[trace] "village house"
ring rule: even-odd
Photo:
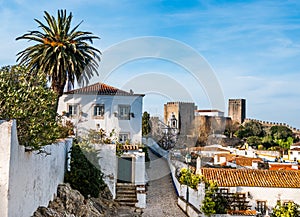
[[[58,113],[64,116],[74,124],[77,135],[84,135],[90,130],[98,130],[103,129],[108,136],[112,131],[116,134],[111,138],[117,138],[118,142],[123,143],[123,146],[118,151],[115,144],[95,144],[94,148],[98,151],[99,163],[101,170],[104,175],[104,180],[111,192],[114,199],[122,205],[133,206],[144,208],[146,207],[146,190],[145,155],[140,146],[142,142],[142,111],[144,94],[136,94],[131,90],[127,92],[103,83],[97,83],[82,88],[73,90],[66,92],[60,97],[58,109]]]
[[[296,142],[298,143],[294,143],[293,146],[292,144],[288,153],[288,160],[290,161],[299,162],[300,164],[300,142]]]
[[[242,209],[256,210],[259,213],[264,215],[270,213],[278,201],[286,202],[293,201],[298,204],[300,203],[300,171],[272,170],[242,169],[228,169],[206,168],[201,168],[201,174],[208,180],[215,180],[218,184],[219,188],[223,189],[223,193],[240,195],[242,203],[239,204]]]
[[[69,91],[64,93],[60,98],[58,108],[58,113],[66,116],[72,121],[76,128],[78,134],[86,133],[90,129],[98,130],[103,129],[108,133],[114,130],[120,142],[124,143],[127,139],[133,143],[141,143],[142,134],[141,129],[143,100],[144,94],[135,94],[133,91],[127,92],[103,83],[96,83],[82,88]]]

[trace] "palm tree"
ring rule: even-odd
[[[30,73],[33,76],[40,72],[45,74],[51,83],[51,88],[57,93],[58,98],[63,94],[64,88],[68,80],[74,86],[75,77],[78,82],[88,82],[88,80],[93,74],[95,72],[97,73],[98,62],[100,61],[100,56],[101,52],[97,49],[91,46],[88,42],[92,44],[94,39],[98,39],[100,37],[95,36],[90,32],[78,31],[77,29],[82,22],[81,22],[71,30],[72,12],[67,16],[66,10],[58,10],[57,19],[45,12],[44,18],[47,23],[46,25],[36,19],[35,20],[43,31],[31,31],[15,39],[17,40],[24,39],[37,42],[36,44],[25,49],[17,54],[19,63],[27,66]]]

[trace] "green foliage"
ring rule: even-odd
[[[282,139],[286,140],[288,137],[292,137],[293,135],[292,130],[285,126],[272,126],[270,129],[270,131],[272,138],[277,139]]]
[[[280,148],[285,149],[290,149],[290,147],[293,143],[293,138],[291,137],[286,138],[288,139],[275,139],[274,142],[279,145]]]
[[[198,184],[203,180],[203,176],[199,175],[196,175],[191,172],[192,171],[186,168],[182,168],[180,171],[179,180],[180,184],[183,184],[188,186],[194,189],[197,189]]]
[[[143,114],[142,119],[142,135],[144,136],[148,136],[151,130],[150,123],[150,115],[149,113],[145,111]]]
[[[78,143],[74,143],[71,151],[71,162],[70,164],[71,170],[65,173],[65,182],[70,183],[71,187],[79,191],[87,198],[88,196],[97,197],[99,196],[99,192],[104,189],[105,185],[103,178],[103,173],[94,165],[98,165],[98,161],[97,152],[85,141]]]
[[[45,78],[39,74],[35,76],[30,76],[24,67],[16,66],[11,67],[7,66],[0,69],[0,119],[16,119],[17,125],[19,143],[25,146],[29,146],[35,149],[40,149],[40,147],[53,143],[62,136],[61,132],[62,126],[59,126],[56,120],[56,113],[55,106],[57,95],[46,86],[47,82]]]
[[[88,131],[88,135],[85,139],[92,143],[96,144],[110,144],[115,143],[117,139],[115,134],[114,128],[108,135],[107,133],[104,129],[100,128],[99,130],[95,130],[91,129]]]
[[[60,96],[62,95],[66,82],[69,81],[74,85],[74,79],[79,80],[82,75],[86,82],[93,74],[95,72],[97,73],[98,62],[100,59],[100,51],[89,44],[93,42],[94,39],[99,39],[90,32],[78,31],[79,24],[72,28],[71,29],[71,24],[73,16],[72,13],[67,14],[66,10],[58,10],[57,17],[56,18],[45,11],[44,14],[45,24],[35,18],[35,20],[42,31],[30,31],[19,37],[15,40],[25,39],[27,41],[36,42],[36,44],[25,49],[17,54],[20,64],[25,65],[34,76],[39,72],[44,73],[44,76],[49,78],[53,90]]]
[[[260,145],[262,142],[262,138],[257,136],[251,136],[247,138],[247,143],[251,146],[259,147],[257,146]]]
[[[201,211],[206,215],[210,216],[213,214],[222,214],[227,213],[228,205],[228,201],[220,194],[218,194],[218,187],[217,182],[209,180],[205,182],[205,196],[203,201],[203,205],[201,207]]]
[[[254,121],[251,121],[247,122],[243,125],[240,126],[239,130],[235,132],[235,135],[239,138],[241,139],[246,138],[252,136],[256,136],[260,137],[264,135],[264,132],[262,124],[259,123]]]
[[[297,204],[293,202],[291,202],[283,204],[282,205],[280,201],[278,201],[276,206],[274,208],[272,212],[272,217],[296,217],[300,216],[300,206]]]
[[[219,189],[217,185],[217,182],[209,180],[207,180],[202,176],[193,174],[190,170],[186,168],[182,168],[179,175],[178,179],[180,183],[188,186],[196,190],[200,182],[204,182],[205,184],[205,195],[201,209],[201,211],[205,214],[209,216],[213,214],[222,214],[226,213],[229,206],[228,205],[228,201],[220,194],[218,192]]]

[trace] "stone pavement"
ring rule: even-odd
[[[149,185],[147,191],[147,206],[144,210],[142,216],[145,217],[186,217],[186,214],[178,207],[177,202],[177,196],[171,179],[170,172],[167,161],[163,158],[158,157],[152,153],[149,148],[149,156],[151,160],[150,164],[150,168],[147,169],[147,172],[149,181]]]

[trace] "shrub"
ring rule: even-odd
[[[26,69],[20,66],[8,66],[0,68],[0,119],[6,119],[4,120],[15,119],[17,122],[18,138],[21,145],[32,147],[34,149],[39,149],[43,146],[53,143],[57,139],[61,137],[60,128],[56,120],[56,115],[55,106],[57,97],[55,93],[47,87],[47,82],[45,77],[38,74],[35,76],[29,76]]]
[[[199,175],[196,175],[191,172],[192,171],[187,169],[187,168],[183,168],[180,170],[179,179],[180,184],[188,185],[190,187],[194,189],[196,189],[198,185],[202,180],[203,182],[203,176]]]
[[[93,149],[92,149],[88,143],[84,142],[79,143],[75,141],[73,146],[71,150],[71,162],[70,164],[71,170],[65,173],[65,182],[70,183],[71,187],[81,192],[86,198],[90,196],[94,197],[98,197],[101,190],[103,190],[106,186],[103,180],[103,174],[99,168],[94,165],[98,165],[98,161],[97,152]]]

